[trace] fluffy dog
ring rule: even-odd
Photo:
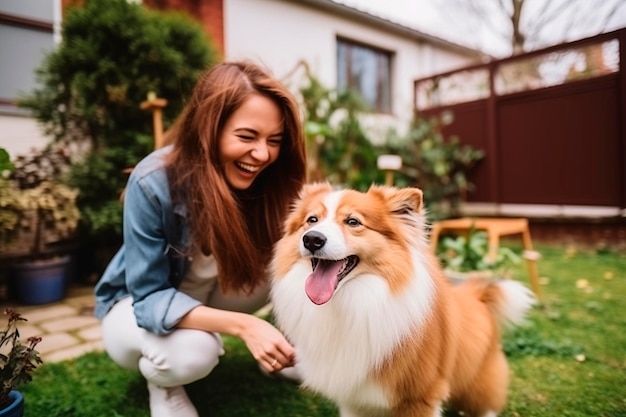
[[[420,189],[373,186],[365,193],[349,190],[333,190],[329,184],[312,184],[304,187],[285,224],[284,237],[277,243],[272,264],[272,302],[277,323],[296,347],[298,367],[303,386],[323,395],[337,404],[343,417],[370,416],[432,417],[441,415],[444,406],[464,412],[464,416],[493,417],[504,408],[507,396],[508,366],[500,345],[500,331],[504,324],[521,322],[534,301],[532,293],[520,283],[511,280],[491,281],[473,280],[457,287],[449,284],[427,242],[422,197]]]

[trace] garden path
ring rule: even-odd
[[[19,325],[20,337],[23,340],[31,336],[42,336],[42,341],[36,346],[44,362],[54,362],[71,359],[82,355],[90,351],[104,350],[101,335],[100,321],[93,315],[94,299],[92,286],[76,286],[68,289],[67,293],[61,301],[48,304],[33,306],[20,305],[10,301],[0,303],[1,312],[7,307],[14,307],[28,321]]]

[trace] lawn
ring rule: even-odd
[[[509,404],[500,417],[626,417],[626,309],[624,302],[626,291],[626,254],[605,250],[584,250],[537,245],[542,257],[539,263],[543,295],[542,304],[532,311],[527,326],[505,336],[504,344],[512,369]],[[26,417],[104,417],[119,416],[148,417],[146,386],[139,374],[118,368],[104,353],[91,353],[72,361],[45,364],[37,370],[33,382],[23,387],[26,400]],[[241,342],[235,339],[226,338],[227,353],[210,376],[189,386],[188,391],[202,416],[237,417],[314,416],[337,417],[336,408],[328,401],[301,390],[289,382],[264,377]],[[525,266],[521,264],[514,272],[515,278],[528,283]]]

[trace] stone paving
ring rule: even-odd
[[[42,341],[36,346],[44,362],[54,362],[72,359],[90,351],[103,350],[101,335],[100,321],[93,314],[94,301],[93,294],[93,287],[83,286],[69,289],[63,300],[55,303],[36,306],[23,306],[8,302],[0,304],[2,311],[7,307],[12,307],[22,314],[28,321],[19,325],[20,337],[25,339],[31,336],[42,336]]]

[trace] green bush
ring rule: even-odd
[[[309,181],[328,181],[334,184],[365,191],[373,183],[382,182],[383,174],[377,171],[376,164],[377,157],[381,152],[369,139],[359,120],[359,114],[363,112],[364,107],[356,94],[349,92],[341,92],[325,87],[306,67],[306,81],[300,89],[305,115],[305,131],[307,138],[307,150],[309,161]]]
[[[511,248],[503,246],[499,246],[495,254],[495,258],[490,258],[488,236],[486,231],[476,229],[472,226],[466,236],[462,235],[458,236],[443,236],[438,245],[437,250],[437,255],[442,266],[448,270],[460,272],[485,271],[491,271],[497,276],[504,277],[508,276],[511,268],[521,262],[521,256],[514,252]]]
[[[140,109],[140,104],[150,91],[169,101],[163,112],[165,129],[181,110],[185,100],[200,74],[218,60],[218,55],[210,40],[199,24],[184,14],[150,11],[135,3],[124,0],[87,0],[82,7],[71,7],[67,9],[62,28],[62,41],[56,50],[47,56],[35,73],[40,87],[20,99],[20,105],[31,110],[54,141],[81,146],[89,151],[87,156],[73,162],[71,183],[80,189],[79,207],[83,216],[83,231],[92,239],[107,241],[119,241],[121,234],[121,205],[118,199],[126,181],[125,169],[131,167],[153,149],[152,115]]]

